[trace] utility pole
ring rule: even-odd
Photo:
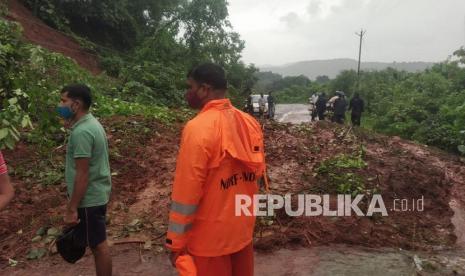
[[[362,28],[360,33],[356,33],[356,35],[360,37],[359,50],[358,65],[357,76],[359,80],[360,73],[361,57],[361,53],[363,37],[365,35],[366,31],[365,32]]]
[[[360,75],[361,57],[361,51],[362,47],[363,37],[365,35],[366,31],[365,32],[362,28],[360,32],[355,34],[360,37],[359,50],[358,64],[357,75],[357,82],[355,90],[359,93],[361,92],[360,85]],[[370,109],[369,100],[368,96],[365,100],[366,100],[366,106],[369,111]]]

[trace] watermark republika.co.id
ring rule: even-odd
[[[274,216],[277,210],[283,209],[288,216],[351,216],[354,214],[357,216],[373,216],[375,215],[388,216],[390,212],[422,212],[424,209],[424,196],[417,199],[393,199],[390,205],[390,208],[386,208],[385,202],[380,194],[374,194],[369,198],[361,194],[356,195],[346,194],[332,195],[326,194],[322,195],[318,194],[300,194],[294,195],[288,194],[284,195],[262,194],[257,194],[253,196],[238,194],[235,198],[235,216],[256,216],[260,217],[267,216]]]

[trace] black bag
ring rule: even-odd
[[[64,260],[68,262],[73,264],[84,256],[86,250],[86,246],[81,243],[78,239],[75,231],[75,227],[70,227],[72,228],[65,229],[61,235],[57,238],[56,243],[57,250]]]

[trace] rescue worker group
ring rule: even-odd
[[[193,68],[186,76],[187,88],[185,99],[190,107],[200,112],[185,125],[182,134],[172,189],[166,245],[170,261],[180,275],[219,276],[254,276],[253,233],[258,209],[269,206],[269,216],[277,208],[285,207],[292,215],[299,210],[291,210],[289,198],[273,196],[258,197],[260,190],[269,191],[265,161],[264,140],[261,123],[253,116],[254,108],[251,95],[245,112],[234,107],[226,96],[228,86],[224,69],[215,63],[204,63]],[[65,229],[56,242],[57,250],[66,261],[74,263],[84,256],[87,247],[91,249],[94,258],[96,275],[101,276],[112,275],[112,260],[107,239],[106,214],[112,186],[107,137],[103,127],[90,111],[93,101],[91,90],[86,84],[71,84],[62,88],[57,110],[69,132],[66,148],[65,178],[68,199],[63,217]],[[324,93],[311,97],[312,119],[324,120],[328,106],[334,110],[333,121],[342,123],[347,103],[343,92],[337,92],[336,96],[327,101]],[[0,151],[0,210],[13,198],[13,189],[8,177],[6,165]],[[327,212],[329,201],[324,195],[322,199],[311,196],[302,198],[303,205],[314,208],[304,213],[313,215]],[[270,92],[266,102],[263,94],[259,96],[257,110],[260,117],[267,113],[270,118],[274,118],[274,99]],[[340,198],[342,207],[338,207],[339,212],[331,215],[350,215],[351,209],[360,214],[356,204],[361,198],[352,199],[345,196]],[[350,102],[353,123],[359,125],[364,102],[356,95]],[[387,215],[381,197],[374,198],[366,216],[376,212]]]

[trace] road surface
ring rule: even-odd
[[[275,108],[275,120],[279,122],[290,123],[298,124],[304,122],[309,122],[311,119],[310,113],[308,109],[310,105],[300,104],[277,104]]]

